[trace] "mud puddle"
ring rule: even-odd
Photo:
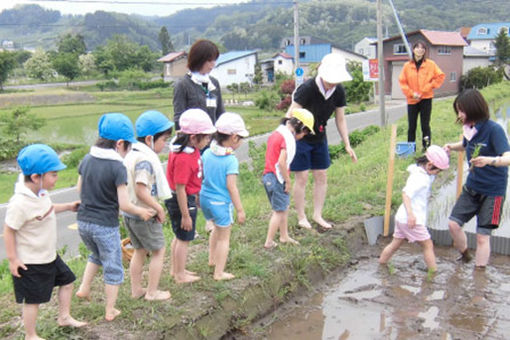
[[[436,247],[439,273],[429,280],[419,245],[404,245],[392,259],[393,270],[378,265],[377,258],[384,244],[362,250],[359,261],[337,277],[320,291],[304,301],[293,301],[257,324],[258,329],[251,330],[246,338],[309,340],[316,339],[506,339],[510,328],[510,267],[507,256],[499,255],[492,256],[490,265],[485,272],[474,270],[474,264],[461,264],[455,261],[456,252],[450,248]]]

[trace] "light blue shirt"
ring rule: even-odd
[[[227,175],[239,174],[239,164],[237,158],[232,154],[219,156],[214,154],[209,147],[202,155],[203,169],[204,178],[203,179],[200,195],[209,199],[221,202],[230,203],[232,202],[227,186]]]

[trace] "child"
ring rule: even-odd
[[[510,147],[504,129],[498,124],[491,120],[487,103],[479,91],[472,89],[464,91],[458,95],[453,104],[457,117],[457,121],[463,125],[464,135],[463,141],[444,145],[448,150],[459,151],[466,150],[468,162],[472,165],[473,169],[469,172],[466,182],[449,218],[449,230],[454,242],[454,246],[461,254],[460,259],[464,262],[468,262],[472,259],[468,252],[466,235],[462,229],[463,225],[476,215],[477,221],[476,268],[483,269],[488,263],[490,256],[490,236],[493,230],[499,227],[503,204],[506,194],[508,178],[508,167],[510,163]]]
[[[386,264],[390,259],[394,253],[402,244],[404,240],[412,243],[417,241],[422,245],[424,258],[430,274],[436,271],[436,263],[432,240],[426,226],[427,203],[432,183],[438,173],[442,170],[448,169],[449,165],[449,159],[448,155],[444,149],[436,145],[431,145],[426,151],[425,155],[416,159],[416,164],[410,165],[407,169],[410,174],[403,189],[402,198],[403,202],[400,206],[395,217],[395,229],[392,242],[384,249],[379,258],[379,263]]]
[[[291,111],[291,118],[286,118],[282,119],[281,124],[271,135],[268,139],[265,161],[265,167],[263,175],[263,183],[272,208],[272,215],[270,220],[264,248],[271,249],[277,246],[277,243],[273,240],[278,228],[280,232],[280,242],[284,243],[299,244],[298,242],[290,237],[288,233],[288,209],[290,202],[290,197],[289,193],[291,186],[289,167],[295,155],[296,147],[296,140],[299,140],[309,133],[313,134],[314,118],[312,113],[305,109],[297,108]]]
[[[228,280],[234,278],[234,275],[224,271],[228,255],[231,226],[233,222],[232,204],[237,212],[237,217],[240,224],[245,223],[245,215],[236,183],[239,167],[238,161],[233,152],[241,145],[243,138],[249,135],[241,116],[234,113],[227,112],[222,114],[215,124],[217,130],[210,147],[203,153],[204,175],[204,180],[200,196],[201,207],[207,220],[213,220],[214,228],[211,233],[209,241],[209,266],[215,266],[213,278],[217,280]]]
[[[124,161],[128,174],[128,189],[131,203],[138,206],[154,209],[157,213],[156,217],[145,222],[136,216],[123,212],[125,225],[128,231],[134,250],[134,254],[130,262],[131,288],[131,294],[134,299],[144,296],[146,300],[165,300],[170,298],[170,292],[157,290],[163,265],[165,250],[165,238],[163,233],[162,224],[165,220],[165,211],[157,200],[171,198],[171,193],[159,158],[157,154],[162,151],[171,134],[174,123],[159,111],[146,111],[140,115],[135,124],[138,142],[132,145],[132,149],[127,155]],[[147,289],[142,288],[142,278],[143,266],[149,252],[152,254],[149,266]]]
[[[131,215],[136,215],[145,221],[156,215],[152,209],[137,207],[130,202],[127,186],[127,171],[122,162],[124,156],[128,153],[131,143],[136,142],[132,124],[128,117],[119,113],[110,113],[102,116],[98,122],[99,137],[95,145],[91,147],[90,153],[85,156],[78,168],[79,176],[77,188],[80,193],[81,203],[79,207],[77,219],[80,237],[91,253],[84,272],[82,282],[76,296],[80,298],[89,299],[92,281],[100,266],[103,266],[103,277],[105,285],[106,304],[105,309],[105,319],[110,322],[121,313],[115,307],[119,286],[124,281],[119,226],[119,208]]]
[[[193,240],[195,235],[195,226],[197,211],[197,195],[200,191],[202,180],[202,165],[199,151],[210,142],[210,135],[216,131],[210,118],[205,111],[198,109],[187,109],[179,118],[180,129],[171,146],[166,173],[168,182],[173,192],[173,197],[165,201],[166,206],[170,215],[172,226],[175,236],[171,244],[171,274],[177,283],[184,283],[195,282],[201,278],[194,273],[186,270],[187,253],[189,242]]]
[[[15,192],[9,202],[7,209],[4,228],[4,238],[6,253],[9,263],[9,268],[13,278],[14,290],[17,303],[23,303],[23,322],[25,329],[25,339],[41,339],[36,332],[36,322],[39,304],[49,302],[54,286],[59,286],[58,298],[59,302],[59,313],[57,321],[59,326],[81,327],[87,323],[74,319],[70,314],[70,309],[73,286],[75,275],[62,260],[57,253],[56,249],[57,241],[57,223],[55,214],[67,210],[76,211],[79,202],[53,204],[47,191],[53,188],[58,178],[58,171],[67,168],[59,159],[55,151],[45,144],[33,144],[22,149],[19,154],[17,160],[23,173],[15,187]]]

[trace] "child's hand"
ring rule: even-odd
[[[9,268],[12,275],[16,277],[21,277],[21,275],[19,273],[18,269],[21,268],[24,270],[27,270],[27,268],[24,263],[17,258],[9,262]]]
[[[246,216],[244,210],[241,210],[237,211],[237,219],[239,224],[244,224],[246,219]]]
[[[290,180],[289,181],[285,181],[284,184],[284,191],[285,193],[289,193],[291,189],[291,185]]]
[[[407,223],[409,228],[411,228],[411,229],[415,227],[416,223],[416,218],[413,213],[409,214],[408,213],[407,219]]]
[[[148,221],[148,220],[156,215],[156,211],[150,208],[140,208],[139,217],[144,221]]]
[[[182,216],[181,219],[181,229],[185,230],[186,231],[191,231],[192,229],[192,221],[191,216],[187,215],[189,216]]]
[[[164,209],[160,207],[161,208],[157,209],[157,213],[156,220],[160,223],[164,223],[166,219],[166,215]]]
[[[71,202],[69,203],[70,207],[69,210],[74,211],[72,212],[77,212],[78,209],[81,203],[82,202],[78,200],[78,201]]]

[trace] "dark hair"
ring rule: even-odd
[[[430,162],[430,160],[425,156],[427,155],[423,155],[415,158],[416,165],[423,166]],[[432,166],[430,170],[437,170],[440,168],[436,167],[431,161]]]
[[[33,182],[31,178],[32,175],[24,175],[24,182],[26,183]]]
[[[172,128],[170,128],[169,129],[156,133],[153,137],[154,139],[152,140],[156,141],[159,138],[164,135],[171,135],[172,131]],[[145,138],[148,136],[144,136],[142,137],[137,137],[137,140],[142,143],[145,143]]]
[[[231,135],[218,132],[215,132],[212,137],[218,144],[222,146],[225,141],[229,139]]]
[[[192,46],[188,55],[188,61],[187,65],[189,70],[193,72],[199,71],[206,62],[218,59],[219,55],[219,51],[216,45],[212,42],[208,40],[203,39],[201,40],[197,40]]]
[[[176,152],[178,153],[182,152],[186,146],[188,146],[189,143],[191,138],[191,134],[187,134],[179,132],[173,142],[174,145],[180,145],[180,149]],[[196,138],[197,138],[198,142],[200,142],[209,135],[205,134],[195,134]]]
[[[453,107],[457,116],[459,110],[466,114],[466,121],[470,123],[474,123],[485,120],[489,119],[490,115],[488,105],[486,101],[482,95],[478,90],[474,89],[466,89],[459,94],[455,99],[453,103]],[[458,123],[459,121],[458,117],[457,119]]]
[[[101,137],[99,137],[96,142],[94,146],[105,149],[114,149],[115,151],[116,143],[117,141],[112,140]],[[131,142],[124,140],[123,141],[123,147],[124,151],[128,151],[131,144]]]
[[[412,46],[412,59],[414,63],[416,61],[414,53],[414,49],[419,45],[421,45],[425,50],[425,52],[423,56],[422,61],[425,61],[426,57],[426,55],[428,51],[426,43],[422,40],[417,40]]]
[[[281,119],[280,124],[285,125],[288,121],[293,128],[296,134],[298,134],[304,132],[307,134],[311,132],[309,128],[304,125],[300,120],[294,117],[286,117]]]

